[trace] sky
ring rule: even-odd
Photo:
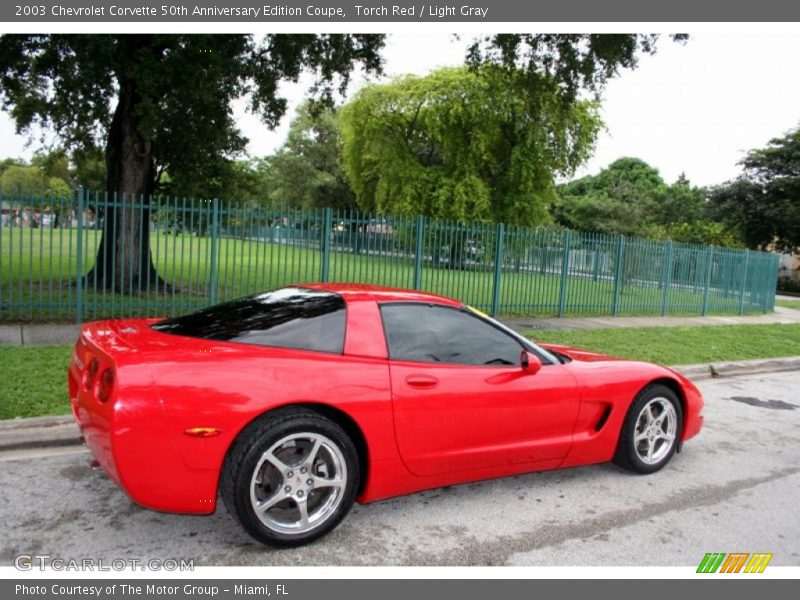
[[[767,33],[694,33],[686,44],[679,44],[662,37],[656,56],[641,56],[637,70],[624,72],[608,84],[604,92],[601,112],[606,128],[599,138],[593,158],[577,172],[576,176],[595,173],[623,155],[639,157],[658,169],[669,183],[684,173],[695,185],[714,185],[736,177],[741,172],[738,163],[749,149],[756,148],[800,125],[800,34]],[[462,64],[471,34],[458,39],[451,35],[435,32],[403,32],[389,35],[385,52],[385,78],[408,73],[423,75],[436,68]],[[304,98],[310,79],[306,77],[298,83],[284,85],[282,91],[290,101],[289,111],[279,127],[272,132],[253,115],[247,113],[245,101],[234,103],[234,113],[239,126],[250,141],[247,152],[255,157],[273,153],[284,140],[293,111]],[[15,156],[29,157],[37,147],[24,136],[15,135],[13,123],[5,113],[0,113],[0,157]],[[349,95],[368,80],[358,73],[350,85]]]

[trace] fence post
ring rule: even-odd
[[[212,203],[211,247],[210,252],[210,304],[215,305],[218,300],[217,280],[218,276],[218,260],[217,262],[219,239],[219,202],[217,198],[213,198]]]
[[[739,296],[739,315],[744,315],[744,303],[747,279],[749,264],[750,253],[749,249],[746,249],[744,255],[744,262],[743,269],[741,277],[741,282]]]
[[[559,302],[558,317],[563,317],[566,307],[566,296],[568,280],[570,246],[571,232],[568,230],[564,230],[563,236],[563,247],[562,264],[560,281]]]
[[[621,299],[622,283],[622,273],[625,235],[619,235],[617,239],[617,248],[615,266],[613,297],[612,308],[612,316],[617,316]]]
[[[77,273],[76,288],[76,322],[79,326],[82,322],[83,304],[83,217],[85,198],[85,190],[81,186],[77,193],[77,242],[76,246],[77,254],[77,264],[76,269]]]
[[[703,299],[701,315],[706,316],[708,308],[709,292],[713,267],[713,262],[714,248],[709,246],[707,265],[705,277]]]
[[[669,306],[669,292],[672,280],[672,269],[674,257],[674,244],[671,240],[669,243],[668,241],[667,258],[665,262],[663,282],[662,311],[661,312],[662,316],[666,316],[668,314]]]
[[[417,290],[421,289],[421,284],[424,244],[424,228],[425,230],[424,216],[420,215],[417,217],[416,234],[416,249],[414,269],[413,289]]]
[[[499,310],[500,298],[501,275],[503,258],[504,223],[498,223],[496,230],[496,240],[494,272],[493,292],[491,316],[496,317]]]
[[[321,261],[321,281],[326,283],[329,279],[330,255],[330,238],[332,227],[332,210],[329,206],[323,209],[323,220],[320,246],[322,254]]]

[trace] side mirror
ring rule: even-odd
[[[520,361],[521,367],[524,372],[531,375],[536,374],[541,369],[542,363],[537,355],[522,349]]]

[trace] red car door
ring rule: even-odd
[[[415,474],[428,475],[562,459],[570,448],[579,405],[576,379],[560,363],[546,364],[533,375],[520,367],[521,341],[468,311],[435,305],[415,304],[383,304],[381,309],[390,355],[390,370],[397,442],[404,463]]]

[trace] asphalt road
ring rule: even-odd
[[[773,565],[800,565],[800,377],[799,372],[705,381],[700,386],[706,399],[706,427],[662,472],[640,477],[606,465],[535,474],[431,491],[356,508],[335,532],[312,546],[290,551],[268,549],[252,541],[222,507],[210,518],[155,513],[135,506],[102,472],[89,469],[87,453],[26,457],[0,462],[0,564],[10,564],[16,554],[45,553],[65,559],[85,558],[194,559],[196,565],[696,565],[706,552],[774,552]]]

